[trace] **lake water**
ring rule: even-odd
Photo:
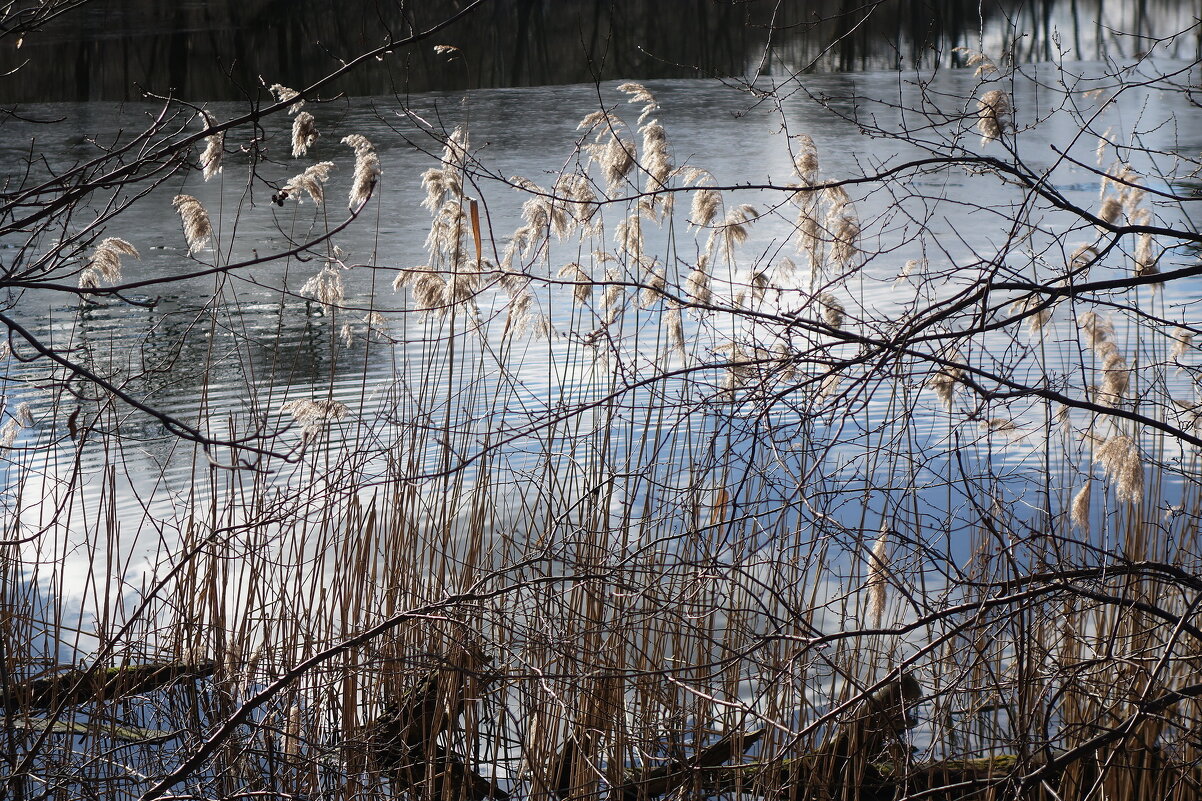
[[[130,292],[144,307],[30,289],[16,298],[10,314],[41,337],[159,408],[219,438],[278,431],[254,443],[290,459],[215,451],[212,459],[226,467],[243,460],[267,474],[216,469],[149,417],[106,399],[62,393],[43,361],[4,362],[7,408],[29,401],[36,425],[20,434],[5,471],[26,573],[73,620],[113,592],[131,599],[162,569],[208,499],[227,501],[252,486],[307,487],[313,504],[340,497],[351,483],[368,492],[400,476],[428,493],[445,492],[447,472],[470,487],[486,464],[499,501],[532,541],[565,524],[604,471],[627,477],[609,498],[612,513],[641,531],[678,530],[689,518],[670,504],[713,506],[720,492],[747,523],[739,548],[772,548],[773,535],[830,522],[852,562],[882,524],[912,530],[908,547],[965,554],[958,539],[981,511],[963,488],[984,485],[1024,520],[1057,513],[1089,461],[1046,443],[1044,402],[1022,396],[951,418],[924,384],[931,369],[905,358],[860,381],[850,369],[842,397],[818,398],[823,364],[800,364],[815,382],[723,392],[734,341],[745,354],[786,343],[799,353],[822,339],[723,312],[683,313],[688,361],[667,346],[662,300],[641,309],[632,287],[620,325],[604,326],[597,288],[588,307],[578,305],[556,274],[569,261],[581,261],[598,281],[612,265],[592,254],[614,248],[614,230],[634,206],[625,200],[600,207],[604,231],[557,240],[522,268],[535,279],[531,332],[506,338],[506,295],[490,289],[477,299],[485,335],[465,332],[468,316],[438,317],[416,311],[412,294],[390,287],[399,270],[428,264],[421,173],[436,164],[437,134],[462,124],[480,167],[469,193],[480,200],[486,253],[501,254],[527,198],[502,180],[520,175],[546,188],[577,161],[578,121],[601,107],[616,108],[633,129],[639,110],[611,83],[412,96],[403,107],[392,97],[354,98],[311,106],[323,136],[305,160],[288,155],[288,119],[269,120],[261,135],[268,159],[251,181],[239,131],[229,135],[223,174],[206,184],[196,172],[173,176],[106,225],[102,235],[127,238],[142,254],[123,261],[126,282],[193,272],[216,257],[228,264],[277,252],[343,221],[354,158],[340,138],[361,133],[376,145],[384,172],[362,217],[336,236],[348,308],[331,313],[298,292],[321,269],[321,252]],[[807,304],[805,259],[792,244],[795,213],[783,188],[794,181],[790,134],[813,137],[825,181],[861,177],[927,155],[920,147],[866,131],[895,131],[922,121],[901,107],[926,107],[942,126],[915,134],[937,148],[979,147],[975,116],[980,79],[967,68],[926,76],[886,73],[813,76],[781,86],[777,103],[708,80],[650,81],[674,164],[706,169],[726,192],[726,209],[748,202],[761,214],[712,283],[719,302],[775,315]],[[883,332],[916,309],[966,287],[991,267],[1042,282],[1062,273],[1068,250],[1097,236],[1092,228],[993,177],[957,168],[905,171],[896,182],[847,186],[862,227],[860,269],[829,286],[846,309],[849,330]],[[1097,133],[1110,130],[1139,174],[1152,174],[1151,154],[1202,152],[1202,129],[1187,96],[1128,88],[1113,98],[1106,84],[1071,77],[1103,73],[1099,62],[1027,66],[1013,84],[1021,157],[1070,203],[1098,209]],[[88,158],[97,145],[144,125],[155,105],[89,103],[25,107],[26,115],[52,124],[9,123],[0,161],[6,176],[21,172],[30,147],[51,166]],[[1062,304],[1039,337],[1014,324],[972,341],[965,359],[1014,379],[1073,389],[1088,379],[1073,310]],[[1162,324],[1115,314],[1116,336],[1131,362],[1149,366],[1147,387],[1191,401],[1190,373],[1167,368],[1163,335],[1170,325],[1200,320],[1198,281],[1189,279],[1140,298]],[[647,226],[644,252],[654,255],[679,297],[709,233],[688,230],[689,194],[680,195],[672,220]],[[336,163],[325,206],[270,203],[272,187],[322,159]],[[308,397],[345,403],[350,412],[308,448],[282,405]],[[210,210],[219,246],[190,257],[170,198],[192,193]],[[1173,473],[1190,452],[1171,442],[1160,455],[1169,477],[1159,502],[1166,508],[1181,503]],[[78,405],[95,429],[81,448],[69,436],[65,421]],[[532,508],[521,487],[549,480],[559,501]],[[1090,274],[1093,279],[1128,274],[1131,261],[1117,251]],[[1073,80],[1071,101],[1096,133],[1085,134],[1051,83]],[[1197,230],[1180,206],[1152,200],[1158,218]],[[616,265],[615,280],[645,285],[646,272],[629,261]],[[1005,417],[1017,427],[1004,434],[981,431],[980,419]],[[1170,249],[1160,269],[1195,263],[1194,253]],[[753,297],[751,276],[765,270],[773,284],[762,300]],[[897,277],[912,259],[927,259],[927,276]],[[246,110],[234,102],[206,107],[219,120]],[[96,203],[75,213],[71,224],[82,227],[100,209]],[[361,322],[373,310],[388,322],[382,332]],[[802,267],[790,278],[776,269],[786,256]],[[824,358],[856,356],[850,344],[826,351]],[[715,558],[734,558],[719,536],[711,549]],[[70,285],[78,260],[53,273]],[[972,318],[966,314],[937,329],[953,332]],[[996,141],[981,152],[1005,159]],[[1163,402],[1147,413],[1168,418]]]

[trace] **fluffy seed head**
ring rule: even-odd
[[[324,424],[330,421],[339,421],[345,418],[349,411],[346,405],[337,401],[326,399],[301,399],[284,403],[281,407],[281,412],[288,413],[293,417],[294,421],[302,426],[302,434],[305,440],[311,439],[320,431]]]
[[[1192,331],[1179,327],[1174,329],[1171,335],[1174,344],[1170,353],[1170,358],[1175,360],[1184,356],[1192,345],[1194,335]]]
[[[816,145],[811,137],[806,134],[801,134],[796,137],[797,145],[794,161],[794,168],[797,175],[804,184],[808,185],[816,182],[820,168]]]
[[[1123,205],[1120,199],[1114,196],[1109,196],[1104,199],[1098,211],[1098,216],[1104,223],[1113,224],[1118,220],[1119,216],[1123,211]]]
[[[887,600],[886,583],[889,570],[889,546],[887,530],[882,530],[873,546],[869,559],[867,589],[869,604],[869,611],[875,626],[880,626]]]
[[[430,272],[423,275],[414,282],[412,293],[416,307],[420,310],[429,312],[440,311],[446,312],[447,283],[439,274]]]
[[[941,367],[927,382],[927,387],[931,389],[943,405],[949,412],[952,408],[954,399],[955,386],[959,381],[961,370],[955,367]]]
[[[1070,519],[1073,525],[1087,535],[1090,529],[1089,522],[1089,515],[1091,495],[1091,480],[1087,479],[1080,489],[1074,494],[1071,505]]]
[[[224,150],[224,132],[217,132],[206,137],[206,147],[200,159],[204,180],[207,181],[222,171],[222,161]],[[212,128],[216,122],[205,112],[204,117],[207,127]]]
[[[291,197],[296,197],[298,203],[302,202],[301,193],[306,192],[316,204],[321,205],[324,200],[324,184],[328,179],[330,171],[335,167],[334,162],[320,162],[307,168],[301,173],[290,179],[281,189],[277,197],[281,202]]]
[[[191,195],[181,194],[174,197],[173,205],[181,216],[185,238],[189,246],[189,251],[194,253],[207,245],[212,235],[212,227],[208,213],[198,199]]]
[[[1152,234],[1144,233],[1138,236],[1134,257],[1135,265],[1135,275],[1139,277],[1159,274],[1158,258],[1153,243]]]
[[[708,227],[716,217],[721,207],[721,195],[713,188],[703,187],[696,190],[693,195],[690,211],[689,225],[696,228]]]
[[[590,276],[579,263],[573,262],[561,268],[558,272],[558,277],[568,279],[574,282],[573,291],[573,301],[577,306],[586,306],[591,298],[593,285]]]
[[[101,278],[111,283],[119,282],[122,276],[121,263],[121,256],[126,255],[141,258],[135,247],[125,240],[114,237],[109,237],[101,241],[95,249],[89,266],[85,268],[84,273],[93,271]],[[84,287],[84,278],[81,274],[80,288],[94,288],[96,286]]]
[[[287,102],[299,96],[299,92],[277,83],[270,86],[269,90],[276,98],[280,102]],[[289,106],[288,111],[289,114],[296,114],[304,105],[305,101],[301,99]]]
[[[856,218],[851,215],[843,215],[838,218],[831,227],[834,238],[831,244],[831,262],[845,268],[849,267],[858,250],[857,245],[861,231],[860,226]]]
[[[663,268],[651,268],[644,278],[644,286],[640,294],[640,305],[644,308],[649,308],[662,298],[666,285],[666,276]]]
[[[823,293],[819,295],[818,300],[824,321],[831,327],[836,329],[841,328],[845,317],[845,309],[841,303],[832,295],[828,293]]]
[[[320,136],[315,123],[315,118],[309,113],[303,111],[297,114],[293,122],[292,135],[292,156],[297,157],[306,155],[309,148],[313,146]]]
[[[642,84],[631,82],[618,85],[617,90],[629,95],[629,103],[640,103],[644,104],[637,122],[640,124],[651,114],[658,110],[659,106],[655,98]]]
[[[342,143],[354,148],[356,156],[356,163],[352,186],[349,195],[349,206],[353,212],[360,209],[370,197],[382,171],[378,156],[372,143],[363,135],[353,134],[343,138]]]
[[[1095,451],[1094,460],[1101,464],[1108,477],[1116,486],[1116,497],[1122,502],[1137,503],[1143,500],[1144,480],[1141,457],[1137,446],[1132,438],[1125,435],[1116,435],[1108,440]]]
[[[686,280],[686,292],[698,303],[704,305],[709,304],[712,298],[712,293],[710,287],[710,278],[707,271],[708,261],[707,257],[702,254],[697,265],[690,273]]]
[[[301,295],[312,298],[322,305],[327,312],[343,302],[345,289],[341,271],[327,266],[318,273],[306,281],[299,291]]]
[[[978,102],[978,119],[977,126],[981,136],[981,145],[984,146],[1000,137],[1012,127],[1012,108],[1009,97],[999,88],[985,93]]]
[[[14,418],[10,418],[0,429],[0,447],[7,448],[12,447],[16,439],[22,428],[19,422]]]

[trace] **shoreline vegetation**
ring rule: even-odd
[[[1202,778],[1202,551],[1199,547],[1202,389],[1199,194],[1202,154],[1186,72],[1158,72],[1157,50],[1093,75],[1024,76],[1020,56],[960,46],[957,73],[899,82],[895,95],[808,93],[803,80],[746,99],[770,108],[776,131],[735,183],[721,185],[699,152],[678,152],[666,100],[643,82],[597,87],[597,103],[529,175],[501,172],[503,153],[462,125],[424,118],[399,101],[367,136],[338,104],[313,102],[335,88],[260,80],[265,95],[232,118],[172,97],[138,129],[84,142],[88,155],[58,166],[30,151],[9,158],[0,215],[4,278],[3,515],[0,635],[0,796],[7,798],[497,801],[991,799],[1193,801]],[[403,260],[381,198],[408,179],[422,196],[402,213],[428,219],[421,261]],[[282,315],[299,316],[325,362],[303,372],[289,350]],[[398,175],[382,142],[392,133],[425,156],[420,174]],[[845,158],[822,137],[839,124],[883,148]],[[413,58],[471,59],[465,46],[420,41]],[[136,275],[169,235],[172,272]],[[170,225],[147,230],[131,222],[130,209],[154,205]],[[250,215],[270,216],[276,244],[248,232]],[[775,147],[785,175],[763,176],[758,158]],[[185,279],[205,290],[163,300]],[[1162,45],[1177,54],[1197,23]],[[124,326],[140,332],[133,343],[106,334]]]

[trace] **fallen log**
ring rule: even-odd
[[[92,702],[122,698],[151,691],[178,681],[197,681],[211,676],[216,668],[213,662],[191,663],[157,663],[86,669],[69,668],[50,675],[24,681],[9,687],[3,701],[6,712],[36,709],[50,709],[59,705],[76,706]]]

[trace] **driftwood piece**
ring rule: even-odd
[[[634,801],[662,796],[687,785],[704,769],[722,765],[755,745],[764,736],[764,730],[760,729],[746,734],[739,732],[730,732],[717,742],[699,752],[691,760],[679,760],[668,765],[632,772],[624,783],[615,789],[615,795],[627,801]]]
[[[506,801],[508,794],[471,768],[462,757],[444,748],[439,742],[440,736],[456,728],[463,713],[493,677],[484,670],[492,659],[477,648],[467,648],[445,665],[430,671],[412,688],[399,698],[386,704],[383,713],[367,726],[366,741],[370,759],[376,769],[387,775],[395,791],[410,792],[426,798],[479,800],[489,798]]]
[[[811,754],[795,759],[712,768],[701,772],[696,781],[703,792],[712,795],[727,794],[739,791],[748,795],[777,800],[802,801],[851,798],[861,801],[887,801],[908,796],[918,796],[927,801],[965,801],[986,797],[1010,775],[1016,763],[1014,755],[1000,755],[987,758],[942,761],[922,764],[897,766],[888,762],[865,763],[854,787],[832,786],[820,754]]]
[[[158,663],[122,666],[93,670],[66,669],[52,675],[33,679],[11,686],[4,697],[5,710],[11,712],[33,709],[49,709],[61,704],[76,706],[94,701],[121,698],[150,691],[178,681],[196,681],[212,675],[215,669],[214,662],[192,663]]]

